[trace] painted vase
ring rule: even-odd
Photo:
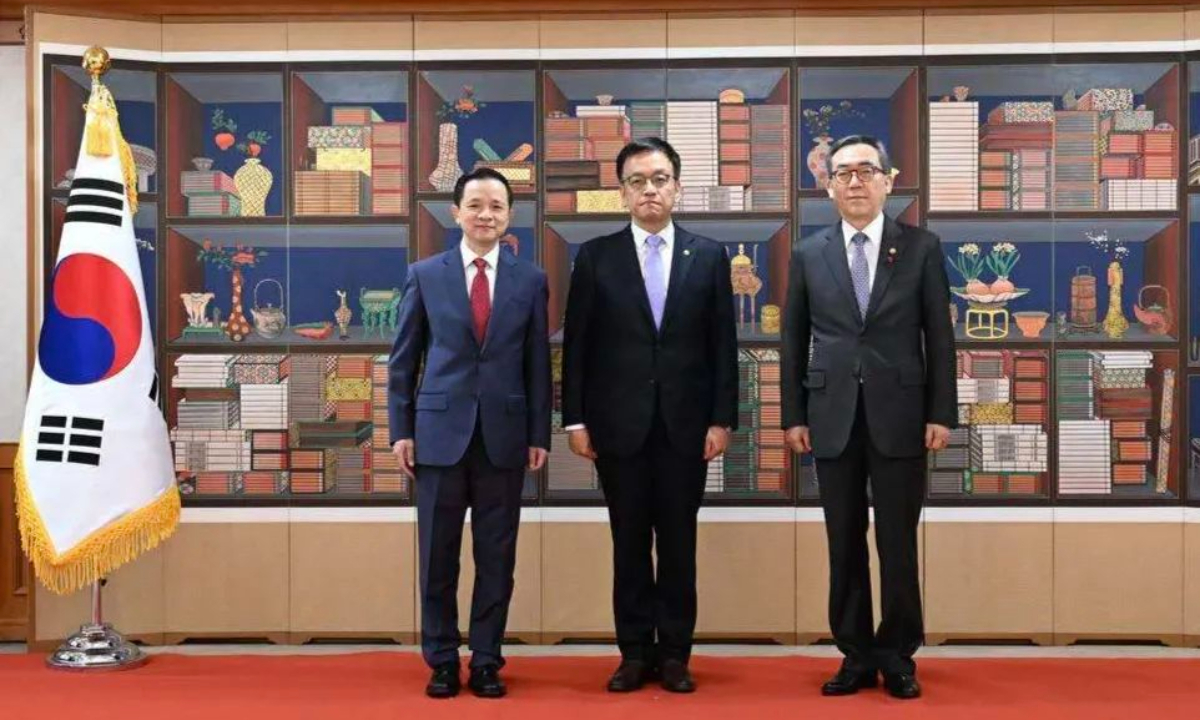
[[[245,164],[234,174],[234,182],[239,194],[241,206],[241,215],[247,217],[260,217],[265,215],[265,203],[273,183],[273,176],[269,169],[262,165],[261,158],[246,158]]]
[[[832,137],[823,134],[813,139],[814,146],[807,155],[807,166],[814,179],[818,188],[823,189],[827,187],[829,179],[827,168],[827,160],[832,142]]]
[[[240,342],[250,335],[251,329],[250,325],[243,312],[242,297],[244,280],[241,268],[235,266],[232,271],[232,287],[231,310],[228,318],[223,327],[226,337],[235,342]]]
[[[447,122],[439,125],[439,138],[438,142],[439,154],[437,166],[428,178],[431,185],[439,192],[453,192],[456,182],[463,173],[458,163],[458,138],[457,125]]]

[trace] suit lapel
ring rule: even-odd
[[[631,229],[628,225],[623,232],[617,235],[617,245],[615,249],[619,262],[618,266],[623,277],[618,279],[622,287],[636,286],[641,290],[632,294],[636,297],[644,320],[653,332],[654,326],[653,316],[646,291],[639,258],[635,245]]]
[[[693,247],[696,238],[676,224],[675,229],[675,240],[673,244],[671,269],[660,332],[664,332],[678,308],[682,298],[685,294],[684,286],[695,255]]]
[[[899,239],[902,231],[896,223],[885,216],[879,256],[877,262],[876,273],[868,306],[867,319],[868,323],[877,311],[887,290],[893,274],[893,264],[899,258],[901,249]]]
[[[826,244],[822,253],[833,278],[840,287],[848,303],[849,312],[860,326],[864,323],[853,287],[853,281],[850,274],[845,244],[839,221],[826,232]]]
[[[496,335],[496,329],[503,316],[503,309],[515,294],[516,274],[518,270],[515,266],[517,261],[513,256],[502,249],[500,252],[496,270],[496,280],[493,295],[492,309],[483,346],[484,351],[488,348],[492,337]]]
[[[466,273],[462,261],[461,248],[456,248],[445,253],[443,257],[444,267],[443,272],[445,280],[443,287],[448,295],[448,303],[452,317],[456,318],[465,330],[472,343],[478,344],[474,334],[473,322],[466,279]]]

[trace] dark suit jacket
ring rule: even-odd
[[[586,424],[596,453],[626,456],[639,451],[650,431],[656,409],[660,410],[673,448],[680,452],[702,455],[708,426],[737,427],[737,343],[729,259],[720,243],[688,232],[676,224],[671,270],[661,329],[655,328],[631,228],[584,243],[575,260],[565,318],[563,376],[563,425]]]
[[[545,272],[531,264],[517,261],[512,255],[501,250],[488,329],[481,348],[475,338],[461,252],[456,248],[411,265],[399,311],[398,333],[389,361],[389,397],[390,443],[415,437],[418,465],[453,466],[463,457],[473,435],[478,413],[489,460],[499,468],[518,468],[527,464],[529,446],[549,449],[551,386],[547,316],[548,288]],[[424,368],[418,392],[416,380],[423,360]]]
[[[815,457],[832,458],[841,454],[851,434],[860,386],[863,391],[870,438],[881,453],[893,457],[912,457],[924,453],[924,427],[927,422],[957,427],[954,333],[949,316],[950,293],[940,241],[935,234],[885,218],[880,254],[865,323],[857,307],[840,223],[802,241],[792,256],[783,334],[782,380],[784,428],[807,424]]]

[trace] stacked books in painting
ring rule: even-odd
[[[409,488],[388,444],[387,356],[331,355],[297,355],[184,355],[176,360],[172,389],[183,396],[173,407],[171,437],[182,490],[191,493],[266,495],[284,493],[404,493]]]
[[[222,170],[209,170],[181,171],[180,191],[187,201],[187,217],[236,217],[241,215],[241,205],[239,196],[233,179]]]
[[[755,211],[784,211],[789,207],[788,196],[791,168],[789,145],[788,109],[786,105],[764,104],[751,105],[751,188],[752,198],[748,198],[746,204]]]
[[[980,152],[979,103],[974,101],[935,101],[930,103],[929,159],[930,173],[929,206],[931,211],[974,211],[979,209]]]
[[[307,128],[308,167],[294,171],[295,213],[301,216],[397,215],[407,213],[408,177],[408,130],[407,123],[386,121],[372,108],[364,106],[337,106],[331,109],[331,126],[314,125]]]
[[[932,495],[1036,495],[1044,493],[1048,458],[1048,435],[1046,429],[1048,394],[1048,356],[1042,351],[958,351],[957,391],[963,427],[952,432],[948,448],[929,455],[929,488]]]
[[[726,454],[709,462],[705,491],[710,493],[781,494],[788,491],[791,468],[791,454],[787,447],[782,429],[780,356],[777,349],[746,349],[739,350],[739,406],[738,430],[733,433]]]
[[[625,105],[582,105],[575,106],[575,116],[562,112],[551,113],[545,120],[546,154],[545,173],[547,212],[621,212],[620,195],[615,158],[631,137],[631,126]]]
[[[1156,372],[1153,352],[1146,350],[1118,351],[1080,351],[1060,351],[1058,360],[1059,470],[1060,493],[1069,494],[1109,494],[1124,485],[1164,493],[1169,482],[1170,430],[1174,389],[1174,371],[1168,368]],[[1161,380],[1162,416],[1156,428],[1153,421],[1155,388],[1151,384]]]

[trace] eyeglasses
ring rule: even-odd
[[[834,171],[833,176],[837,183],[843,185],[849,185],[853,177],[857,176],[860,181],[865,184],[871,181],[878,175],[884,175],[883,169],[873,165],[867,165],[855,168],[845,168]]]
[[[673,176],[666,174],[657,174],[648,179],[640,175],[636,175],[625,178],[622,182],[625,186],[632,190],[640,192],[645,189],[648,183],[652,184],[656,189],[661,189],[665,187],[674,180]]]

